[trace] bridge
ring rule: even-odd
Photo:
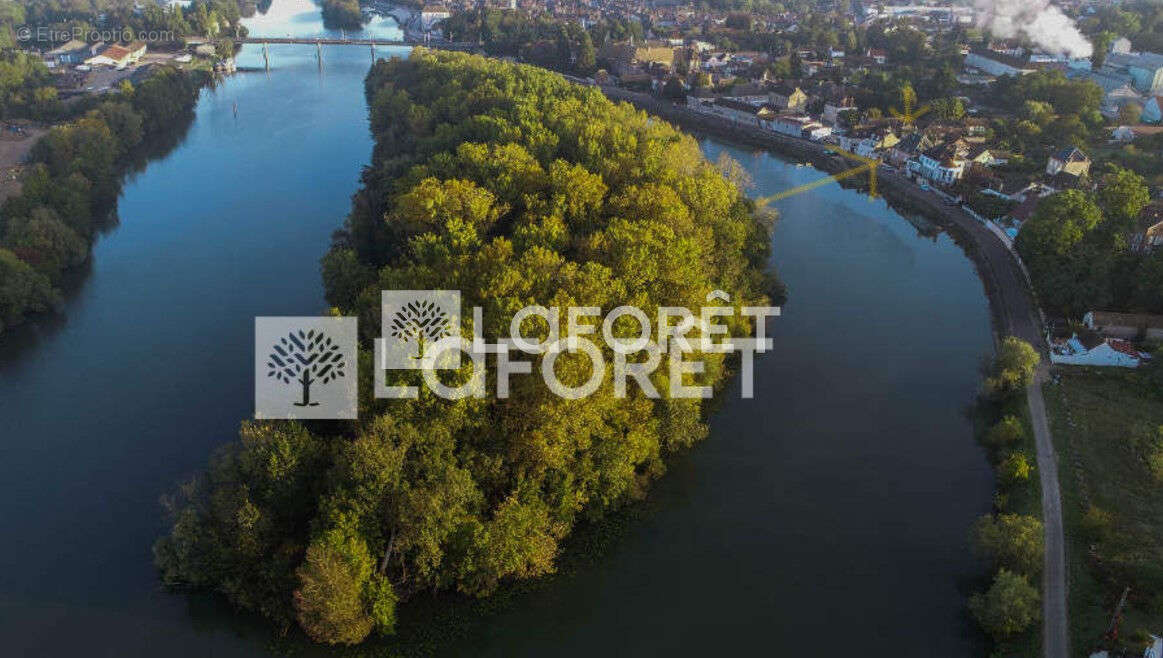
[[[396,46],[412,46],[421,44],[400,40],[395,40],[368,38],[294,38],[288,37],[284,38],[264,37],[247,37],[234,40],[239,44],[291,44],[314,45],[343,45],[366,46],[381,46],[385,47]]]

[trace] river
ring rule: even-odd
[[[728,393],[711,421],[711,437],[675,464],[653,491],[648,514],[597,563],[517,600],[449,649],[503,655],[574,654],[741,653],[971,656],[981,651],[964,613],[963,584],[981,571],[965,540],[972,519],[989,508],[992,477],[963,412],[978,381],[977,364],[991,344],[987,302],[971,263],[947,235],[925,235],[884,203],[832,184],[780,202],[773,258],[792,295],[772,327],[776,349],[756,362],[756,400]],[[372,148],[361,84],[372,56],[365,47],[326,47],[321,68],[311,46],[271,46],[271,72],[239,74],[204,92],[183,143],[126,182],[119,205],[119,224],[96,243],[91,270],[70,298],[64,319],[22,332],[0,344],[0,483],[5,539],[0,549],[0,640],[5,655],[252,655],[269,653],[270,633],[260,621],[234,614],[216,597],[175,595],[161,590],[151,563],[150,544],[164,529],[158,497],[202,467],[215,447],[235,438],[239,421],[252,413],[253,318],[257,315],[313,315],[325,310],[317,262],[346,212]],[[725,151],[745,165],[762,196],[822,175],[772,156],[704,139],[710,159]],[[268,14],[247,20],[253,35],[327,35],[311,0],[275,0]],[[368,27],[374,36],[399,37],[393,22],[385,18]],[[261,67],[260,48],[246,46],[239,65]]]

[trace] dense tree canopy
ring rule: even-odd
[[[614,395],[608,369],[594,395],[573,401],[554,396],[538,377],[514,377],[509,398],[439,399],[424,389],[415,400],[370,400],[365,389],[359,426],[341,435],[312,434],[295,424],[246,425],[241,443],[230,446],[205,475],[174,501],[174,530],[156,546],[157,562],[167,583],[219,590],[241,607],[262,612],[280,624],[298,623],[317,641],[351,643],[392,628],[395,604],[422,590],[451,590],[485,596],[507,580],[535,577],[553,571],[560,541],[583,519],[596,519],[641,493],[664,468],[665,458],[706,436],[702,401],[669,397],[667,374],[659,370],[650,379],[664,397],[653,400],[631,385],[624,400]],[[667,124],[540,69],[460,54],[416,49],[408,60],[380,61],[366,78],[376,150],[347,224],[323,264],[328,299],[341,313],[359,316],[365,342],[379,333],[381,289],[459,289],[464,307],[481,306],[486,340],[506,335],[514,312],[530,304],[564,307],[636,305],[652,317],[661,305],[701,308],[712,290],[728,291],[732,305],[759,304],[775,286],[767,268],[770,234],[740,190],[702,157],[696,142]],[[586,356],[564,353],[554,371],[570,387],[589,379],[592,367]],[[683,382],[714,387],[723,382],[727,364],[721,354],[702,354],[706,369]],[[749,321],[738,318],[728,326],[734,336],[751,332]],[[388,378],[415,385],[417,372],[396,372]],[[452,379],[466,382],[472,367],[468,362]],[[543,337],[545,327],[529,324],[526,330]],[[466,310],[462,334],[473,328]]]
[[[1101,177],[1095,193],[1070,190],[1047,197],[1040,202],[1034,214],[1022,227],[1015,244],[1029,270],[1041,304],[1049,311],[1075,317],[1096,309],[1124,310],[1163,313],[1163,251],[1142,253],[1131,250],[1135,233],[1142,229],[1140,215],[1151,198],[1142,176],[1128,170],[1110,165]]]
[[[969,603],[970,611],[981,626],[996,640],[1003,640],[1023,631],[1028,628],[1040,618],[1040,594],[1027,577],[1002,568],[997,573],[992,585],[986,592],[973,595]]]

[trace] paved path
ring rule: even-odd
[[[1045,355],[1043,325],[1026,276],[1017,258],[996,234],[963,210],[920,188],[902,176],[881,168],[878,177],[886,197],[904,199],[955,226],[970,240],[969,249],[987,289],[999,334],[1016,336],[1028,342]],[[1039,366],[1035,380],[1026,390],[1036,445],[1046,544],[1043,575],[1043,645],[1045,658],[1068,658],[1069,651],[1065,555],[1057,460],[1047,420],[1041,386],[1049,373],[1045,360]],[[751,142],[820,161],[827,146],[743,125],[721,118],[697,113],[647,95],[620,89],[602,88],[610,98],[630,101],[642,108],[689,127]]]

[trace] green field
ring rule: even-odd
[[[1069,573],[1069,607],[1073,647],[1076,655],[1084,656],[1100,645],[1116,603],[1125,586],[1131,589],[1119,636],[1119,643],[1126,647],[1141,647],[1148,632],[1163,633],[1163,480],[1152,473],[1148,456],[1159,453],[1163,423],[1163,389],[1144,372],[1110,368],[1059,367],[1043,389],[1059,457]]]

